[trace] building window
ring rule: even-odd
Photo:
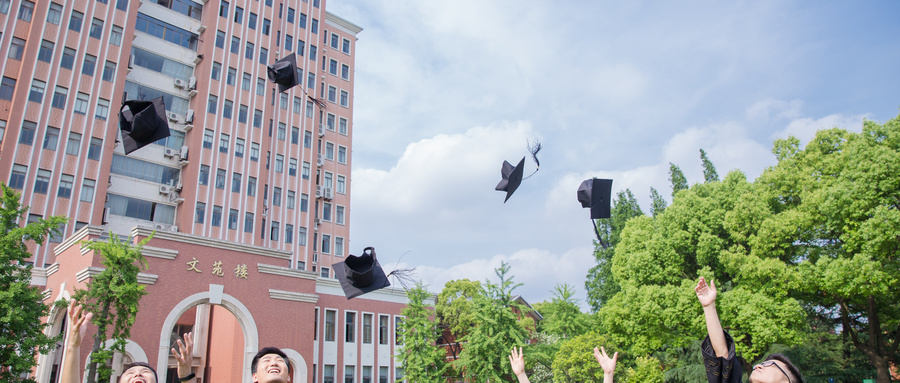
[[[343,225],[344,223],[344,212],[345,208],[342,206],[336,206],[335,215],[335,223],[338,224]]]
[[[385,315],[379,315],[379,343],[384,345],[388,344],[388,335],[389,317]]]
[[[127,11],[128,5],[128,0],[117,0],[116,7],[116,9],[123,11]]]
[[[228,13],[229,3],[226,1],[221,1],[220,5],[219,14],[220,17],[228,17]]]
[[[284,242],[288,244],[292,243],[293,239],[293,225],[289,224],[285,224]]]
[[[385,367],[381,366],[383,367],[379,367],[379,383],[388,383],[389,381],[389,367]]]
[[[195,212],[195,223],[203,224],[205,219],[205,216],[206,204],[202,202],[198,202],[196,203]]]
[[[69,24],[68,29],[76,32],[80,32],[82,26],[84,15],[83,13],[73,10],[71,15]]]
[[[233,101],[229,100],[226,99],[223,105],[223,117],[229,119],[233,118],[232,117],[233,107]]]
[[[310,29],[313,34],[317,34],[318,32],[318,20],[314,18],[312,18],[311,25],[311,29]]]
[[[315,89],[315,81],[316,83],[315,73],[309,72],[307,78],[307,84],[308,90],[310,90],[311,91]],[[306,116],[309,117],[313,117],[310,115]]]
[[[278,124],[277,136],[278,140],[284,141],[286,138],[286,126],[283,122]]]
[[[70,132],[67,143],[66,148],[66,154],[68,155],[79,156],[81,142],[82,134],[73,132]]]
[[[282,188],[278,187],[274,187],[273,190],[272,198],[272,202],[273,206],[281,206]]]
[[[328,160],[334,160],[334,143],[328,142],[326,142],[325,158]]]
[[[71,70],[73,68],[76,51],[73,49],[65,47],[63,53],[60,63],[60,67]]]
[[[302,246],[306,246],[307,244],[307,229],[304,227],[300,227],[298,230],[298,245]]]
[[[135,30],[147,33],[156,37],[192,50],[196,51],[199,36],[186,30],[156,19],[152,18],[141,13],[138,13]]]
[[[36,127],[37,129],[36,123],[29,121],[23,121],[22,127],[19,138],[18,143],[28,145],[33,145],[35,135]]]
[[[7,100],[11,100],[14,90],[16,84],[16,80],[5,76],[2,79],[2,83],[0,83],[0,99]]]
[[[234,20],[233,18],[234,22],[238,24],[242,24],[243,16],[243,9],[240,7],[235,6]]]
[[[209,179],[210,168],[206,165],[201,165],[199,175],[199,179],[198,181],[199,185],[208,185]]]
[[[43,194],[47,194],[49,186],[51,174],[50,170],[39,169],[36,176],[34,190],[35,193]]]
[[[349,105],[349,94],[346,90],[341,90],[340,93],[340,105],[344,107],[348,107]]]
[[[235,209],[230,209],[229,213],[228,224],[228,229],[231,230],[237,230],[238,224],[238,211]]]
[[[215,45],[217,48],[221,48],[224,49],[224,41],[226,37],[226,35],[224,31],[218,30],[216,36]]]
[[[268,50],[265,48],[260,48],[259,62],[260,64],[267,65],[267,60]]]
[[[401,328],[403,318],[401,317],[395,317],[395,330],[394,335],[395,341],[395,345],[399,345],[398,346],[402,344],[402,336],[400,332],[400,326]]]
[[[288,172],[290,176],[296,176],[297,168],[297,160],[293,158],[290,158],[289,161],[289,172]]]
[[[26,165],[14,164],[10,177],[9,186],[15,189],[23,189],[26,177],[27,169]]]
[[[235,157],[242,158],[243,158],[244,154],[245,144],[245,140],[240,138],[236,138],[235,153]]]
[[[211,222],[212,226],[216,227],[220,227],[221,225],[222,211],[222,207],[220,206],[216,206],[214,205],[212,213],[212,217]]]
[[[330,269],[327,267],[321,267],[320,272],[320,277],[325,278],[329,278],[330,276]]]
[[[254,220],[254,214],[249,212],[245,212],[244,227],[244,232],[247,233],[251,233],[253,232]]]
[[[339,42],[340,38],[339,35],[335,34],[336,33],[331,33],[330,36],[330,44],[332,48],[337,49],[339,48]]]
[[[330,59],[329,64],[329,74],[337,76],[338,72],[338,63],[335,59]]]
[[[48,11],[47,22],[56,25],[60,24],[63,8],[63,6],[59,4],[55,3],[51,3]],[[8,7],[10,1],[6,0],[6,6]],[[1,4],[5,1],[0,1]]]
[[[326,119],[326,128],[331,131],[334,131],[335,127],[335,118],[336,116],[334,114],[328,113]]]
[[[110,36],[110,44],[116,46],[120,46],[123,34],[123,30],[121,27],[113,25]]]
[[[217,171],[215,183],[215,187],[218,189],[224,189],[225,184],[226,170],[222,169],[217,169]]]
[[[316,61],[317,49],[318,48],[314,45],[310,45],[309,57],[311,61]]]
[[[34,9],[34,3],[31,1],[23,0],[20,6],[18,14],[18,19],[19,19],[25,22],[31,22]]]
[[[248,26],[251,30],[255,30],[256,29],[257,19],[257,14],[251,12],[248,16]]]
[[[89,95],[84,93],[78,92],[76,98],[74,105],[74,112],[80,114],[86,114],[88,106],[89,99]]]
[[[44,62],[51,63],[54,49],[55,45],[52,41],[42,40],[38,55],[38,60]]]
[[[264,95],[265,85],[265,80],[261,78],[257,78],[257,84],[256,91],[257,95],[262,96]],[[261,127],[259,126],[261,125],[256,122],[254,122],[254,126],[257,127]],[[261,116],[261,111],[260,114],[260,118]]]
[[[264,17],[262,29],[263,34],[268,36],[270,33],[270,27],[271,23],[269,19],[265,18]]]
[[[213,95],[209,95],[208,104],[208,113],[211,114],[216,114],[217,104],[217,96]]]
[[[307,19],[307,15],[301,12],[299,18],[299,24],[301,28],[306,29]]]
[[[211,75],[211,79],[218,81],[220,80],[221,68],[221,64],[217,62],[214,62],[212,66]]]
[[[106,61],[104,68],[104,70],[102,76],[102,80],[108,82],[112,82],[114,77],[116,68],[116,64],[115,63],[110,61]]]
[[[72,175],[62,174],[60,178],[58,189],[57,196],[63,198],[71,198],[72,190],[74,181],[74,177]]]
[[[84,179],[82,185],[80,196],[80,201],[89,203],[93,201],[94,192],[95,188],[95,180],[88,179]]]
[[[311,148],[312,138],[312,133],[309,131],[305,131],[304,136],[304,147],[307,148]]]
[[[294,144],[298,144],[299,142],[299,128],[295,127],[292,127],[291,132],[291,143]]]
[[[346,54],[350,54],[350,40],[348,39],[343,39],[342,42],[342,52]]]
[[[233,36],[231,41],[230,52],[234,54],[239,54],[239,50],[240,40],[237,36]]]
[[[8,54],[8,58],[16,60],[21,60],[23,52],[24,52],[25,46],[26,41],[20,38],[12,37],[10,46]]]
[[[342,64],[341,67],[341,78],[344,80],[349,80],[349,66],[345,64]]]
[[[286,198],[287,202],[286,204],[288,209],[294,209],[295,207],[295,192],[290,190],[287,191],[287,196]]]
[[[322,219],[325,221],[331,221],[331,214],[332,204],[328,202],[323,203],[323,208]]]
[[[342,164],[346,164],[347,158],[346,159],[347,148],[343,146],[338,146],[338,156],[337,161]]]
[[[251,75],[248,73],[244,72],[242,78],[242,90],[246,91],[250,91],[251,81]]]
[[[108,118],[109,108],[109,100],[98,99],[98,103],[95,115],[96,119],[105,120]]]
[[[86,54],[83,61],[82,73],[89,76],[93,76],[94,74],[97,59],[96,56]]]
[[[337,101],[337,89],[333,86],[329,86],[328,88],[327,99],[329,102],[336,103]]]
[[[308,203],[309,197],[307,194],[303,193],[302,195],[301,193],[300,207],[300,211],[303,212],[307,212],[308,210]]]
[[[343,383],[354,383],[355,377],[355,366],[351,365],[347,365],[346,367],[345,365],[345,382]]]
[[[241,189],[241,181],[242,175],[239,173],[233,173],[232,182],[232,186],[231,191],[236,193],[240,193]]]
[[[93,17],[89,35],[91,38],[100,39],[102,35],[104,21]]]
[[[229,67],[227,72],[226,79],[226,84],[229,85],[233,86],[235,85],[236,77],[236,69],[231,67]]]
[[[257,181],[256,177],[249,176],[248,179],[247,195],[250,196],[256,196]]]
[[[59,86],[56,86],[53,98],[50,105],[54,108],[65,109],[65,106],[67,98],[67,89]]]
[[[334,383],[334,370],[335,366],[333,365],[327,365],[327,364],[322,367],[324,367],[323,374],[323,383]],[[327,311],[326,314],[327,316]]]
[[[283,173],[284,162],[284,158],[283,155],[277,154],[276,153],[275,170],[278,173]]]
[[[255,162],[259,160],[260,148],[259,144],[257,143],[251,143],[250,159]]]
[[[325,341],[335,341],[335,327],[336,311],[332,310],[326,310],[325,315]],[[328,367],[326,364],[326,371],[325,375],[328,376],[327,367]]]
[[[95,160],[99,161],[101,153],[102,147],[102,139],[92,137],[90,142],[88,154],[88,159]]]
[[[30,89],[28,100],[34,102],[41,103],[43,99],[46,83],[40,80],[34,79],[31,86],[31,91]]]
[[[330,253],[331,240],[331,236],[326,234],[322,235],[321,247],[321,251],[326,254]]]
[[[335,237],[335,243],[334,250],[335,248],[334,254],[337,256],[343,256],[343,238],[341,237]]]
[[[362,342],[365,344],[372,344],[372,321],[373,315],[367,313],[363,315],[363,320],[362,327],[363,325]]]
[[[203,145],[202,143],[203,148],[210,149],[212,148],[214,136],[214,132],[212,130],[206,129],[204,132],[203,141]]]
[[[51,150],[56,150],[57,147],[60,130],[57,128],[52,127],[48,127],[45,133],[44,141],[41,148]]]

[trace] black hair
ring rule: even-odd
[[[259,359],[266,355],[270,354],[274,354],[280,356],[284,360],[287,365],[289,375],[292,376],[293,374],[292,366],[288,359],[286,354],[278,348],[274,347],[263,347],[253,358],[251,364],[251,374],[255,374],[257,371],[257,366]]]
[[[158,377],[155,369],[145,362],[134,362],[125,365],[123,369],[123,374],[119,376],[117,382],[121,382],[122,375],[128,370],[134,367],[138,367],[139,366],[148,368],[152,372],[154,376],[154,380],[159,383]]]
[[[792,363],[788,357],[782,354],[777,353],[771,354],[766,357],[765,361],[775,360],[783,363],[787,368],[787,372],[791,375],[790,380],[793,383],[802,383],[803,381],[802,376],[796,366]]]

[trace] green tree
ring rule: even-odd
[[[578,304],[578,300],[574,298],[575,291],[573,287],[567,284],[557,284],[552,291],[553,295],[551,301],[538,303],[532,306],[543,316],[543,320],[537,326],[538,331],[557,336],[564,339],[580,335],[588,331],[590,326],[590,317],[586,314],[581,312]]]
[[[641,208],[631,191],[627,189],[617,193],[617,197],[614,201],[610,213],[610,218],[598,220],[598,228],[604,241],[608,244],[606,248],[595,243],[595,251],[594,255],[596,263],[588,272],[585,283],[588,302],[594,312],[619,291],[619,286],[614,279],[611,270],[611,261],[615,253],[615,249],[620,240],[621,233],[630,219],[643,215]]]
[[[436,341],[441,336],[441,331],[432,319],[432,311],[424,304],[430,295],[423,285],[418,284],[413,288],[407,291],[408,303],[401,313],[405,317],[400,326],[402,341],[396,360],[404,368],[404,379],[412,382],[435,383],[441,383],[445,381],[444,374],[446,367],[446,353],[443,348],[437,346]]]
[[[460,339],[476,324],[474,298],[483,295],[483,290],[480,282],[462,279],[448,281],[438,296],[435,305],[435,311],[440,328],[448,331],[451,336],[444,340],[448,343],[448,350],[453,357],[457,357],[461,347]]]
[[[84,306],[86,311],[94,312],[92,323],[99,327],[94,339],[90,363],[88,367],[87,378],[89,383],[109,381],[112,371],[108,364],[116,351],[124,353],[126,342],[130,337],[130,330],[136,318],[141,297],[146,294],[144,286],[138,283],[137,276],[148,265],[141,252],[143,247],[154,235],[147,237],[137,245],[121,240],[114,234],[110,233],[109,241],[91,241],[82,243],[82,247],[100,254],[104,269],[89,282],[86,290],[77,290],[73,298]],[[109,348],[104,345],[107,339],[115,340]]]
[[[775,255],[769,254],[748,262],[746,255],[758,241],[761,223],[771,215],[769,204],[760,194],[759,187],[748,182],[742,173],[735,171],[728,174],[723,181],[697,184],[681,192],[663,214],[657,217],[638,217],[628,222],[613,259],[612,273],[622,289],[601,311],[601,320],[614,343],[629,347],[631,355],[648,355],[667,347],[684,347],[705,336],[703,317],[693,289],[699,276],[715,279],[720,289],[720,298],[717,302],[723,324],[735,338],[737,349],[746,367],[774,343],[794,345],[802,341],[805,328],[805,314],[797,299],[788,295],[792,288],[799,286],[797,273]],[[768,277],[751,280],[735,277],[752,273]]]
[[[624,381],[630,383],[662,383],[664,380],[664,373],[661,367],[659,360],[651,356],[641,356],[636,359],[636,365],[627,369],[625,372],[625,377]]]
[[[865,355],[876,370],[878,383],[890,382],[889,364],[900,361],[900,333],[900,291],[900,208],[900,116],[882,124],[866,120],[860,134],[835,128],[818,132],[814,139],[801,150],[797,139],[778,140],[774,150],[780,162],[761,176],[759,182],[766,186],[767,201],[776,213],[764,222],[754,249],[744,261],[774,256],[796,265],[799,297],[814,307],[819,307],[838,323],[857,350]],[[757,283],[769,277],[755,270],[748,270],[739,276]],[[726,260],[730,265],[739,261],[736,256]]]
[[[41,289],[31,285],[31,273],[33,266],[25,260],[32,257],[27,248],[27,242],[43,244],[45,237],[67,222],[66,217],[53,217],[28,223],[23,227],[18,226],[21,219],[24,223],[28,208],[21,206],[19,194],[4,184],[0,183],[2,194],[0,210],[0,362],[0,382],[34,382],[33,378],[24,378],[36,364],[35,353],[49,353],[58,342],[58,337],[49,337],[42,331],[47,327],[38,319],[48,315],[49,307],[44,304]]]
[[[669,174],[669,178],[670,184],[672,188],[672,195],[673,199],[679,191],[688,189],[689,186],[686,178],[680,168],[676,165],[670,162]]]
[[[590,332],[573,338],[560,346],[552,365],[554,382],[561,383],[586,382],[602,382],[604,378],[604,372],[596,360],[593,353],[593,348],[604,346],[608,354],[612,354],[617,351],[616,347],[611,347],[607,337],[596,332]],[[617,370],[621,370],[621,366],[617,364]]]
[[[526,314],[527,308],[513,299],[512,292],[522,284],[513,281],[513,276],[509,274],[509,264],[504,262],[495,272],[500,281],[497,285],[486,280],[482,294],[473,297],[474,327],[461,339],[465,346],[454,364],[457,369],[462,372],[467,381],[473,382],[504,381],[512,377],[510,364],[507,357],[512,347],[523,346],[528,336],[528,332],[524,323],[518,316]]]
[[[705,151],[701,147],[700,152],[700,156],[702,164],[705,182],[707,183],[712,182],[719,181],[719,177],[715,167],[713,163],[709,159]]]
[[[663,197],[659,193],[655,188],[651,187],[651,196],[650,194],[651,202],[651,216],[655,217],[663,213],[666,207],[667,207],[667,203]]]

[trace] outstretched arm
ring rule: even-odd
[[[595,347],[594,350],[594,355],[601,367],[604,371],[604,383],[613,383],[614,370],[617,358],[617,352],[615,352],[612,358],[610,358],[603,347],[599,349]]]
[[[185,333],[182,339],[177,340],[178,349],[172,348],[171,351],[173,356],[177,361],[177,374],[179,378],[184,378],[191,375],[192,371],[191,367],[193,359],[193,346],[192,333]],[[194,376],[188,380],[183,380],[183,382],[196,382],[196,377]]]
[[[65,342],[65,346],[63,366],[60,383],[80,383],[80,378],[79,370],[81,360],[80,353],[81,344],[89,322],[93,314],[84,312],[81,305],[77,305],[73,299],[69,305],[67,310],[68,320],[68,335]]]
[[[703,308],[710,342],[717,357],[728,358],[728,348],[726,342],[725,335],[718,316],[715,304],[715,300],[717,296],[717,291],[712,279],[708,285],[704,278],[700,277],[697,285],[695,288],[695,292]]]
[[[519,383],[530,383],[530,382],[525,372],[524,354],[521,347],[517,351],[514,346],[509,357],[509,361],[514,373],[517,378]]]

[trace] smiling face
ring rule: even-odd
[[[787,375],[788,367],[783,362],[776,360],[770,360],[754,366],[749,378],[751,383],[788,383],[789,379]]]
[[[260,358],[256,367],[256,371],[253,375],[253,382],[261,383],[280,382],[290,382],[290,377],[289,370],[286,362],[282,357],[273,353],[271,354],[266,354]]]
[[[151,369],[144,366],[133,366],[125,371],[122,375],[119,380],[120,383],[156,383],[155,373]]]

